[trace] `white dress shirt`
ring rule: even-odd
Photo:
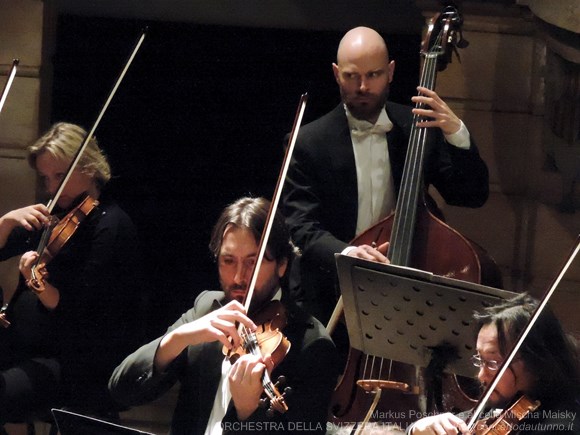
[[[394,127],[386,112],[385,108],[382,109],[377,122],[373,124],[367,121],[354,118],[346,106],[344,106],[350,131],[351,140],[353,144],[357,177],[358,199],[358,210],[356,230],[356,236],[394,211],[396,204],[386,133]],[[462,120],[460,130],[450,135],[444,135],[447,142],[454,146],[464,149],[470,149],[470,134]],[[347,247],[342,253],[346,255],[354,247]]]
[[[395,197],[386,133],[392,129],[393,125],[383,107],[377,121],[374,125],[370,122],[354,118],[345,107],[349,125],[355,160],[357,176],[358,198],[358,211],[356,231],[357,235],[374,224],[394,210],[395,202]]]
[[[222,420],[226,413],[231,399],[231,393],[229,388],[228,375],[232,365],[226,355],[222,363],[221,376],[213,406],[204,435],[220,435],[223,433]]]

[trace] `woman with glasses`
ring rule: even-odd
[[[580,434],[580,373],[577,343],[564,332],[558,320],[549,310],[545,309],[535,324],[515,357],[492,393],[487,404],[490,411],[507,408],[523,395],[532,400],[540,402],[539,407],[523,419],[517,422],[510,434],[528,435],[541,433],[560,434]],[[478,369],[477,377],[484,389],[489,385],[530,320],[539,302],[525,294],[522,294],[497,306],[491,307],[475,315],[479,329],[476,346],[477,353],[472,357],[472,362]],[[421,419],[408,428],[407,433],[411,435],[429,434],[434,435],[468,433],[467,425],[461,416],[446,413]]]

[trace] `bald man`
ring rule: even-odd
[[[411,99],[413,103],[424,103],[428,108],[416,109],[387,101],[395,70],[395,60],[390,60],[386,43],[376,31],[365,27],[358,27],[345,34],[339,44],[336,63],[331,64],[343,101],[330,112],[300,129],[286,181],[283,199],[284,211],[295,242],[302,251],[302,257],[292,271],[292,290],[295,298],[324,323],[329,319],[339,295],[334,254],[341,253],[386,263],[385,247],[349,246],[354,237],[394,211],[400,185],[411,127],[413,112],[429,119],[418,126],[432,129],[425,166],[424,182],[435,186],[448,204],[479,208],[488,198],[488,172],[465,125],[434,91],[419,86],[419,94]]]

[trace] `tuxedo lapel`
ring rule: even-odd
[[[335,174],[335,189],[337,190],[335,206],[335,211],[338,216],[342,216],[342,219],[345,224],[345,231],[349,234],[350,238],[354,238],[358,211],[358,194],[356,168],[353,147],[347,120],[342,103],[332,113],[331,125],[332,139],[325,144],[330,148],[328,153],[331,157],[331,168],[329,168],[330,174]]]

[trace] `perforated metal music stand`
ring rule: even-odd
[[[367,354],[398,361],[426,368],[431,358],[432,349],[438,346],[451,346],[456,352],[456,359],[447,365],[446,371],[465,376],[473,376],[475,372],[469,358],[475,353],[476,332],[473,316],[473,312],[516,295],[512,292],[443,277],[414,269],[377,263],[337,254],[336,258],[339,282],[344,304],[344,313],[351,346]]]

